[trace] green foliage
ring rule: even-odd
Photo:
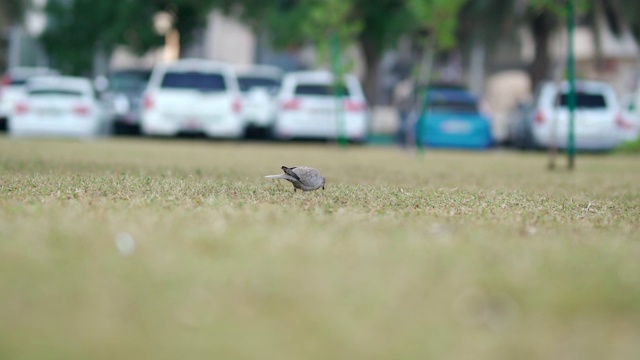
[[[416,20],[407,7],[405,1],[389,0],[380,0],[373,3],[366,0],[353,0],[353,6],[354,16],[362,21],[362,29],[358,36],[363,43],[371,43],[375,49],[383,50],[396,44],[398,38],[403,35],[410,33],[416,24]]]
[[[26,5],[27,5],[25,1],[21,0],[5,0],[4,4],[0,5],[0,9],[6,11],[9,19],[11,20],[20,19],[24,13]]]
[[[566,17],[567,5],[566,1],[546,0],[528,0],[528,7],[529,11],[534,12],[551,12],[562,18]],[[592,6],[592,1],[588,0],[571,0],[574,4],[574,8],[577,13],[582,13],[586,12],[590,10]]]
[[[135,52],[140,54],[162,45],[164,40],[153,28],[153,15],[160,11],[168,11],[174,16],[176,29],[180,32],[182,45],[188,45],[193,39],[193,31],[205,23],[206,16],[214,4],[213,0],[203,1],[189,0],[171,1],[167,0],[145,1],[122,0],[116,1],[72,0],[49,0],[46,7],[51,23],[40,39],[57,66],[64,71],[73,74],[87,74],[91,72],[94,54],[101,51],[108,55],[117,45],[125,45]]]
[[[447,49],[453,47],[456,43],[455,32],[457,28],[458,13],[460,9],[464,4],[466,0],[408,0],[407,3],[409,8],[414,16],[418,21],[419,28],[428,31],[430,36],[437,48]]]
[[[640,154],[640,138],[639,138],[634,141],[630,141],[626,142],[619,146],[617,150],[618,153],[635,154]]]
[[[352,17],[352,4],[343,0],[327,0],[323,2],[312,2],[308,16],[308,20],[303,23],[302,33],[315,45],[320,56],[320,63],[329,64],[330,60],[330,51],[331,41],[337,41],[342,52],[352,44],[355,38],[362,30],[362,20]]]
[[[70,2],[62,0],[50,0],[46,8],[50,21],[48,28],[41,37],[42,44],[61,70],[74,74],[80,74],[85,73],[91,69],[94,55],[99,48],[113,43],[114,27],[114,21],[119,13],[117,4],[121,4],[125,2],[110,2],[86,0],[75,0]],[[104,26],[111,23],[111,26]]]

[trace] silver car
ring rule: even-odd
[[[114,135],[139,135],[139,130],[142,105],[142,96],[151,74],[151,70],[139,69],[121,69],[112,71],[107,76],[107,83],[106,90],[102,93],[101,98],[110,119],[112,129],[111,130]]]

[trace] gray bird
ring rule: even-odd
[[[280,179],[286,180],[292,183],[294,187],[294,192],[298,189],[305,191],[310,191],[315,190],[321,187],[324,191],[325,178],[319,173],[319,171],[313,168],[304,166],[290,167],[282,166],[281,168],[285,174],[275,175],[271,175],[265,176],[265,178]]]

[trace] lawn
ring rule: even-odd
[[[390,147],[355,147],[344,149],[322,144],[247,144],[230,142],[123,139],[93,141],[19,140],[0,137],[0,359],[363,359],[640,359],[640,157],[627,155],[579,155],[575,172],[545,170],[546,158],[540,153],[428,151],[417,158]],[[280,172],[280,165],[308,165],[318,168],[327,177],[326,191],[294,193],[290,183],[262,178]]]

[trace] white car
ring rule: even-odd
[[[634,141],[640,137],[640,113],[637,108],[636,103],[636,96],[633,94],[627,94],[621,97],[622,115],[618,120],[621,131],[621,137],[622,141]]]
[[[359,81],[354,75],[345,75],[338,88],[342,95],[337,98],[334,94],[335,85],[332,73],[325,71],[305,71],[303,72],[294,72],[286,74],[278,97],[279,107],[279,112],[273,131],[275,137],[281,139],[304,138],[336,139],[342,137],[354,142],[363,142],[367,138],[369,124],[368,123],[369,115],[367,103]]]
[[[185,59],[169,64],[162,64],[155,67],[143,96],[143,106],[141,118],[141,132],[145,135],[168,136],[175,136],[181,133],[202,133],[210,137],[217,137],[238,138],[243,135],[245,126],[242,117],[242,101],[236,76],[230,65],[198,59]]]
[[[617,146],[621,141],[620,132],[624,122],[621,108],[613,88],[608,84],[603,82],[578,80],[576,84],[576,100],[574,118],[574,125],[575,147],[580,150],[608,150]],[[523,116],[520,120],[526,123],[518,128],[523,129],[522,133],[530,136],[531,143],[539,147],[547,147],[555,143],[560,148],[566,148],[568,144],[569,125],[568,92],[568,82],[563,82],[559,86],[551,82],[542,83],[528,116]]]
[[[276,96],[281,84],[283,73],[279,68],[270,66],[258,65],[248,67],[242,67],[237,69],[237,75],[239,84],[243,97],[243,116],[247,129],[247,136],[256,135],[260,137],[267,137],[270,133],[276,118],[278,109]]]
[[[36,76],[53,75],[58,75],[57,71],[48,68],[38,67],[16,67],[8,70],[4,75],[0,81],[0,127],[4,127],[14,108],[16,101],[24,96],[25,90],[25,84],[29,78]]]
[[[106,119],[100,102],[96,95],[91,80],[79,77],[57,76],[33,77],[25,84],[25,96],[17,101],[9,119],[8,128],[11,136],[53,136],[76,137],[94,137],[106,133]]]

